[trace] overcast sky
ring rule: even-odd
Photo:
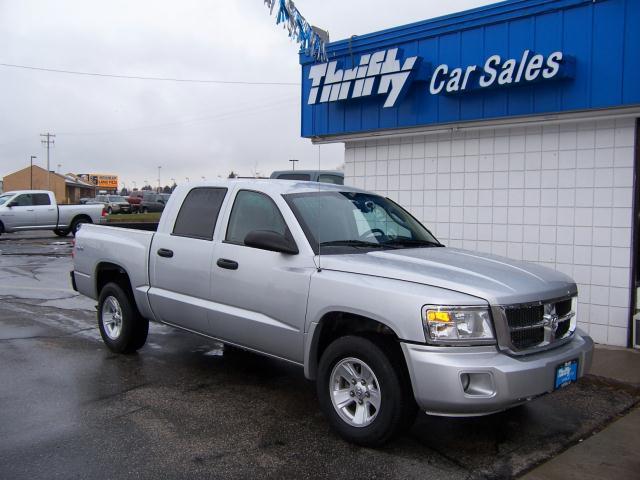
[[[299,158],[298,168],[318,168],[318,147],[300,136],[300,93],[298,86],[246,86],[166,82],[84,76],[0,67],[0,177],[28,165],[30,155],[38,155],[37,164],[46,167],[46,157],[38,134],[48,132],[56,134],[56,143],[51,155],[51,169],[65,172],[117,174],[129,188],[148,182],[156,186],[159,165],[163,183],[216,177],[234,170],[242,175],[269,174],[272,170],[289,168],[288,158]],[[0,63],[92,72],[161,77],[272,82],[300,82],[297,49],[260,0],[108,0],[0,0]],[[309,22],[329,31],[333,41],[492,3],[480,0],[449,0],[445,2],[418,0],[297,0],[296,5]],[[342,163],[343,144],[321,146],[321,168],[334,168]]]

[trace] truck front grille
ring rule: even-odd
[[[570,335],[571,320],[575,314],[572,310],[572,298],[557,301],[552,301],[540,304],[505,306],[504,310],[511,347],[517,351],[533,350],[551,344]]]

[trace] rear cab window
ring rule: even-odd
[[[193,188],[187,195],[177,215],[173,230],[172,235],[181,236],[205,240],[212,240],[216,224],[220,210],[227,192],[227,188],[203,187]]]

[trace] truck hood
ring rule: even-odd
[[[460,292],[487,300],[492,305],[502,305],[532,302],[556,298],[576,293],[577,289],[574,281],[563,273],[538,265],[493,255],[446,247],[421,248],[374,251],[366,253],[339,255],[323,255],[320,260],[322,269],[395,279],[439,287]]]

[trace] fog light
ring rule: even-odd
[[[495,388],[493,383],[493,379],[490,373],[478,372],[472,373],[463,373],[460,377],[464,391],[467,395],[483,397],[492,397],[495,393]]]

